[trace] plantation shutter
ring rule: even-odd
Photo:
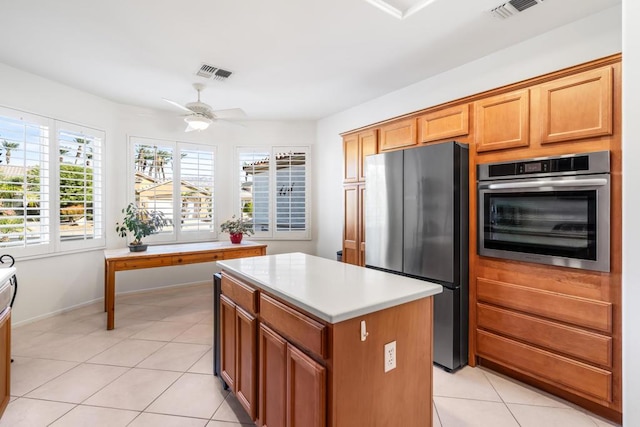
[[[242,217],[253,224],[253,229],[257,237],[270,235],[270,189],[271,185],[270,168],[270,163],[271,157],[270,150],[262,148],[238,148],[239,168],[239,206]]]
[[[299,232],[307,230],[307,208],[306,204],[307,196],[307,150],[299,149],[287,151],[275,154],[276,180],[276,229],[278,232],[287,231],[294,231]]]
[[[158,234],[174,234],[174,174],[173,165],[174,143],[144,138],[132,138],[133,143],[134,187],[134,201],[137,206],[143,209],[153,211],[161,211],[168,222]],[[152,235],[145,240],[153,240]]]
[[[243,218],[253,223],[256,238],[291,239],[310,239],[309,214],[309,146],[282,146],[280,147],[238,147],[239,173],[239,209]]]
[[[187,147],[180,145],[180,198],[181,232],[192,232],[201,231],[214,232],[214,151],[203,148]]]
[[[103,219],[103,168],[102,164],[104,133],[66,124],[60,124],[57,132],[59,156],[59,196],[60,204],[59,227],[60,241],[65,242],[94,240],[104,238]]]
[[[50,121],[41,117],[18,113],[22,117],[11,117],[2,115],[4,108],[0,114],[0,248],[32,248],[23,253],[28,255],[47,252],[51,243],[51,232],[49,143]]]

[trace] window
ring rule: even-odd
[[[102,146],[104,139],[104,132],[44,117],[4,108],[0,108],[0,247],[18,256],[28,256],[103,247],[105,242],[104,235]]]
[[[241,147],[236,151],[239,167],[239,195],[238,210],[245,219],[253,223],[257,238],[290,239],[310,239],[309,214],[309,147]]]
[[[137,205],[149,210],[162,211],[168,223],[158,235],[146,237],[146,241],[189,241],[209,239],[216,236],[214,224],[214,163],[215,149],[208,146],[138,137],[131,137],[130,142],[133,164],[133,199]]]

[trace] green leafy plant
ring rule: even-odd
[[[160,232],[167,223],[163,213],[159,211],[151,211],[138,207],[134,203],[130,203],[126,208],[121,211],[125,214],[122,224],[116,222],[116,230],[122,238],[130,234],[135,238],[130,244],[135,246],[142,244],[142,238],[154,233]]]
[[[220,227],[221,232],[226,232],[230,234],[241,234],[249,236],[254,234],[253,227],[252,223],[245,221],[241,218],[237,218],[233,214],[232,218],[222,223]]]

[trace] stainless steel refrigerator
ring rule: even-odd
[[[366,182],[365,221],[366,243],[365,262],[366,266],[437,283],[443,285],[443,293],[434,297],[434,362],[450,371],[465,365],[468,360],[468,149],[466,145],[455,142],[447,142],[416,148],[368,156],[366,160]]]

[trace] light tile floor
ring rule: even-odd
[[[106,315],[101,304],[95,304],[24,326],[13,329],[11,401],[0,422],[0,426],[99,426],[226,427],[252,425],[235,398],[222,388],[221,383],[212,373],[212,290],[210,285],[199,285],[117,297],[116,330],[106,331]],[[565,401],[483,368],[466,367],[452,375],[434,367],[434,410],[433,425],[437,427],[490,426],[539,426],[590,427],[615,425]]]

